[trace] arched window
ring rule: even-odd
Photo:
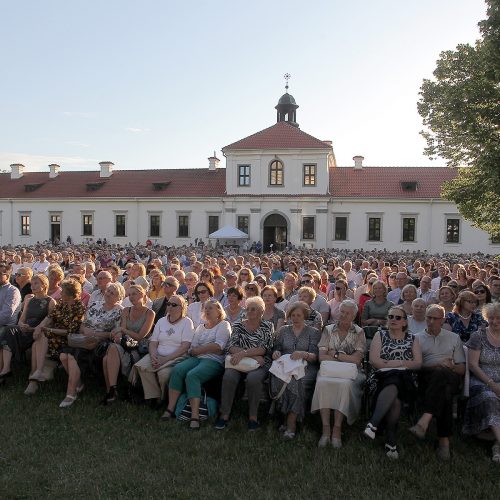
[[[275,160],[270,164],[269,171],[269,185],[274,186],[283,186],[284,182],[283,164],[280,160]]]

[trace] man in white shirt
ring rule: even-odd
[[[404,272],[398,272],[396,276],[396,282],[397,288],[389,292],[387,296],[387,300],[392,301],[396,306],[399,302],[401,297],[402,290],[408,283],[408,275]]]
[[[441,280],[448,274],[448,270],[446,266],[442,265],[439,265],[438,270],[438,275],[437,277],[432,279],[431,284],[431,289],[435,291],[439,289],[441,286]]]
[[[423,299],[427,305],[438,302],[437,297],[435,291],[431,289],[431,278],[428,276],[423,276],[420,282],[420,287],[417,291],[417,297]]]
[[[38,257],[38,260],[33,263],[32,268],[34,274],[39,273],[45,273],[47,269],[49,266],[49,262],[46,260],[46,256],[44,252],[41,252]]]
[[[426,304],[423,298],[417,298],[412,301],[411,310],[412,308],[412,315],[408,316],[407,320],[408,324],[408,332],[415,335],[420,332],[425,330],[427,324],[425,314],[426,316]]]

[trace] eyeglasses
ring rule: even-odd
[[[335,289],[335,290],[340,291],[344,289],[341,287],[336,286]]]
[[[199,289],[195,292],[198,294],[207,294],[210,292],[206,289]]]
[[[172,283],[168,282],[164,282],[163,285],[164,286],[173,287],[176,286]]]
[[[479,294],[486,294],[486,290],[484,289],[476,289],[478,290],[474,290],[474,292],[476,295]]]
[[[458,288],[458,285],[453,284],[449,284],[447,285],[451,288]]]
[[[250,274],[247,272],[240,272],[240,276],[247,276]]]
[[[178,304],[174,302],[169,302],[167,301],[165,305],[167,306],[165,307],[180,307],[180,304]]]
[[[434,320],[438,321],[444,319],[443,317],[426,316],[426,319],[429,320]]]
[[[391,315],[391,314],[387,316],[389,320],[398,320],[398,321],[403,319],[407,319],[403,316],[397,315]]]

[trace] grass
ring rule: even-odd
[[[406,424],[402,423],[400,445],[402,453],[400,460],[392,462],[383,455],[381,441],[369,442],[361,437],[364,418],[351,428],[346,426],[342,450],[316,448],[320,427],[319,416],[310,416],[294,442],[282,442],[273,420],[268,420],[257,433],[246,432],[245,403],[236,405],[233,419],[227,431],[217,432],[208,423],[198,432],[189,431],[183,423],[159,421],[160,412],[121,401],[110,407],[98,406],[103,390],[92,383],[70,409],[58,409],[58,403],[64,398],[66,378],[59,370],[54,381],[47,384],[32,398],[23,395],[27,372],[19,373],[0,389],[0,498],[106,498],[129,497],[154,498],[234,498],[238,499],[297,498],[475,498],[498,498],[500,482],[500,467],[491,462],[491,444],[457,437],[453,441],[451,463],[441,463],[434,456],[431,442],[417,442],[405,430]]]

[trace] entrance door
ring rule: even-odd
[[[284,250],[287,244],[287,223],[285,218],[279,214],[270,214],[265,220],[263,226],[263,252],[270,252],[272,243],[272,251],[280,251]]]
[[[54,241],[60,242],[61,238],[61,216],[59,215],[51,215],[50,224],[50,238],[52,242],[56,242]]]

